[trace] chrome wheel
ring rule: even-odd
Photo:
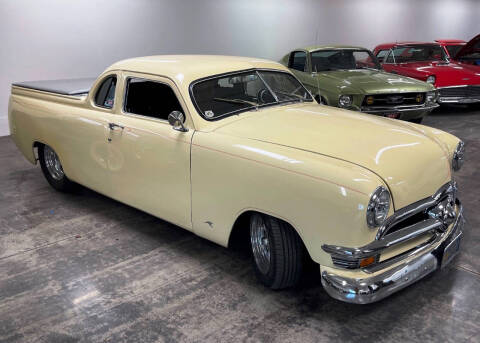
[[[267,229],[264,221],[261,215],[255,214],[251,221],[250,228],[250,237],[252,250],[255,261],[258,268],[261,273],[267,274],[270,268],[271,254],[270,239],[269,241]]]
[[[44,148],[44,159],[45,165],[51,177],[56,180],[60,180],[64,178],[64,172],[59,159],[57,155],[49,146],[45,145]]]

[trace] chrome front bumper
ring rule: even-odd
[[[443,104],[469,104],[480,103],[480,97],[439,97],[438,99],[438,103]]]
[[[445,247],[462,235],[464,222],[463,213],[460,212],[455,221],[450,232],[441,243],[433,250],[427,252],[385,271],[370,277],[362,278],[353,278],[343,277],[332,272],[324,271],[321,270],[321,281],[324,288],[329,295],[336,299],[347,302],[359,304],[365,304],[378,301],[402,289],[419,280],[437,269],[441,266],[440,258],[442,257]],[[450,262],[453,257],[451,255],[446,263]]]
[[[398,112],[400,113],[416,111],[429,112],[440,106],[436,103],[430,103],[432,104],[416,105],[395,106],[389,107],[361,107],[361,112],[369,113],[374,114],[378,114]]]

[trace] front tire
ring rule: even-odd
[[[38,156],[42,171],[49,184],[55,189],[62,192],[69,192],[74,191],[75,185],[72,181],[68,179],[64,172],[58,156],[55,152],[50,146],[46,145],[39,145],[38,148]]]
[[[255,213],[250,217],[250,245],[253,257],[253,265],[258,279],[266,286],[273,289],[281,289],[294,286],[298,283],[302,273],[305,253],[303,245],[297,233],[289,224],[267,215]]]

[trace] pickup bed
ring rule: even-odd
[[[95,82],[96,78],[80,78],[78,79],[47,80],[43,81],[29,81],[25,82],[13,83],[12,86],[53,93],[64,95],[72,95],[76,96],[88,94],[92,85]]]

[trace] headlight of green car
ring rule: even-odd
[[[340,95],[338,105],[339,103],[339,107],[347,108],[351,106],[353,101],[353,97],[350,95]]]

